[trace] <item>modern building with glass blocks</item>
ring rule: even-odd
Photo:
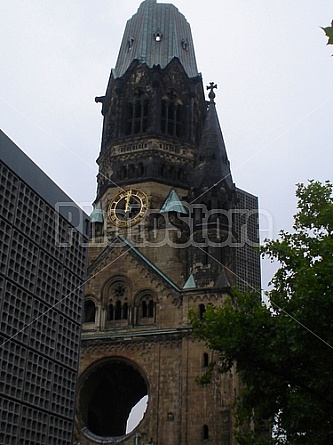
[[[72,435],[79,354],[83,290],[85,278],[89,219],[81,209],[0,130],[0,371],[0,445],[72,445]]]

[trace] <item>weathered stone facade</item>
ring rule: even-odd
[[[83,431],[79,439],[81,444],[108,443],[118,442],[132,444],[133,434],[138,436],[140,443],[148,443],[152,437],[154,443],[172,444],[201,443],[204,439],[204,428],[208,428],[210,443],[234,444],[231,433],[231,407],[238,389],[238,379],[236,375],[220,376],[210,385],[204,388],[195,383],[195,378],[205,371],[213,356],[213,352],[206,349],[204,345],[193,339],[188,323],[188,314],[190,307],[199,312],[200,305],[221,304],[228,293],[211,289],[195,289],[183,290],[174,288],[160,276],[132,250],[122,247],[115,247],[94,272],[95,276],[89,282],[86,295],[96,306],[95,322],[85,323],[83,337],[77,424],[78,429]],[[91,409],[99,412],[93,399],[96,392],[95,383],[88,377],[95,372],[102,389],[99,393],[98,405],[103,412],[103,421],[108,424],[115,415],[111,410],[112,404],[103,402],[103,396],[118,398],[115,410],[120,410],[121,403],[127,403],[129,409],[133,406],[128,391],[135,393],[139,386],[138,396],[146,395],[134,376],[136,369],[144,381],[149,399],[147,411],[134,433],[111,439],[112,434],[104,436],[105,431],[102,422],[99,427],[88,418],[87,410]],[[125,298],[128,305],[128,316],[126,320],[108,320],[107,309],[112,287],[118,282],[124,283],[129,287]],[[133,370],[127,374],[135,384],[134,388],[129,380],[123,389],[110,389],[101,369],[108,364],[114,364],[115,368],[125,365]],[[152,317],[146,317],[142,312],[142,302],[146,297],[154,302]],[[85,429],[89,427],[97,432],[98,438]]]
[[[104,120],[95,208],[92,217],[92,229],[83,332],[75,433],[76,443],[82,445],[122,443],[128,444],[193,445],[209,442],[213,445],[236,445],[232,409],[239,390],[239,377],[234,373],[216,377],[212,384],[206,387],[199,386],[196,381],[214,359],[214,353],[192,337],[188,316],[190,308],[202,315],[208,304],[223,305],[232,285],[241,280],[243,272],[250,276],[249,286],[260,285],[259,257],[255,253],[251,261],[252,274],[239,264],[239,258],[249,258],[253,248],[240,242],[246,220],[246,208],[239,212],[239,193],[232,180],[229,164],[214,102],[214,84],[210,86],[209,103],[205,100],[201,76],[197,71],[190,28],[185,18],[172,4],[159,4],[154,0],[145,0],[127,25],[116,66],[112,71],[105,96],[95,99],[101,103]],[[144,396],[149,400],[144,417],[132,431],[125,428],[131,410]],[[255,204],[256,198],[252,196],[251,218],[255,220],[251,232],[251,242],[257,242]]]

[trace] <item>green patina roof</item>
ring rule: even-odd
[[[192,289],[197,287],[193,276],[192,273],[188,278],[183,288],[184,289]]]
[[[189,24],[183,14],[172,4],[159,4],[154,0],[145,0],[140,6],[137,12],[127,23],[115,68],[113,72],[115,78],[123,76],[133,60],[138,60],[146,64],[150,67],[160,65],[163,69],[175,57],[179,59],[186,72],[189,77],[197,77],[198,73],[191,30]]]
[[[103,223],[104,221],[102,207],[100,201],[93,210],[90,216],[90,219],[91,223]]]
[[[176,212],[187,215],[188,213],[187,209],[184,207],[177,194],[175,190],[173,189],[172,189],[169,194],[161,208],[159,212],[160,213]]]

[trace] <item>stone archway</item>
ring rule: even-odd
[[[110,358],[94,365],[87,370],[80,379],[78,398],[78,403],[80,422],[83,428],[86,432],[102,438],[111,438],[125,436],[126,432],[127,422],[132,409],[143,397],[148,396],[148,390],[145,378],[142,371],[133,363],[120,358]]]

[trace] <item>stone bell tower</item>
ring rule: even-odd
[[[79,384],[75,430],[76,444],[126,444],[199,445],[208,441],[213,445],[236,445],[232,407],[239,390],[239,379],[235,373],[218,377],[206,388],[198,386],[195,379],[206,370],[215,354],[192,337],[188,314],[191,309],[203,314],[208,304],[222,305],[232,285],[260,288],[259,258],[253,246],[258,240],[258,225],[257,198],[236,188],[233,182],[226,150],[215,106],[215,84],[208,85],[210,101],[206,100],[201,76],[198,72],[190,25],[174,5],[145,0],[127,23],[115,68],[111,72],[105,95],[95,100],[102,104],[103,126],[101,149],[97,162],[99,166],[97,193],[91,220],[91,233],[88,278],[86,290]],[[141,406],[139,414],[135,414],[135,406]]]

